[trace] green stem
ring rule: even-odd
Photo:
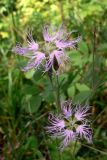
[[[53,80],[49,77],[51,84],[54,95],[54,96],[56,100],[56,104],[57,102],[57,97],[55,89],[53,82]],[[57,110],[57,107],[56,108]],[[57,111],[58,113],[58,110]]]
[[[53,91],[55,95],[57,107],[56,108],[57,112],[61,111],[60,110],[60,91],[59,82],[58,75],[56,75],[56,81],[57,87],[54,86],[52,78],[48,77],[50,78],[50,80]],[[62,156],[59,150],[58,149],[58,154],[59,160],[62,160]],[[56,144],[58,147],[57,141],[56,139]]]
[[[62,153],[58,150],[60,149],[57,149],[58,157],[59,160],[63,160],[62,157]],[[58,146],[58,142],[56,138],[56,146]]]
[[[59,82],[58,75],[56,75],[57,88],[56,95],[57,93],[57,106],[59,109],[60,111],[60,89]]]
[[[58,75],[56,75],[56,86],[54,85],[53,80],[49,77],[51,83],[52,89],[56,100],[56,104],[57,105],[56,109],[58,113],[60,110],[60,91],[59,82]]]
[[[62,154],[59,150],[59,159],[62,160],[63,160],[62,155]]]
[[[77,140],[76,140],[74,145],[73,154],[73,159],[75,160],[75,153],[77,142]]]

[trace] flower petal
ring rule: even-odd
[[[72,102],[70,101],[65,101],[61,103],[61,109],[63,114],[65,118],[69,118],[71,115],[72,117],[73,111],[71,107]]]
[[[86,105],[82,107],[83,106],[77,105],[75,111],[75,118],[80,121],[83,120],[85,120],[87,116],[91,115],[90,111],[91,107],[90,106],[86,106]]]
[[[16,52],[14,53],[21,55],[25,55],[28,51],[29,53],[29,49],[26,47],[22,47],[22,46],[19,42],[12,50],[12,52]]]
[[[46,25],[44,28],[43,33],[44,40],[48,42],[51,42],[55,40],[60,36],[62,35],[62,33],[60,29],[62,27],[59,27],[57,31],[55,30],[54,26],[50,26]]]
[[[64,138],[60,145],[59,149],[62,151],[64,150],[64,148],[68,146],[70,142],[76,139],[76,133],[71,130],[68,130],[66,129],[63,135]]]
[[[29,62],[28,63],[26,67],[24,67],[22,71],[27,71],[33,68],[34,68],[38,69],[40,65],[41,65],[43,60],[46,59],[45,54],[41,52],[35,52],[35,54],[31,57]]]
[[[77,48],[75,46],[81,39],[81,37],[79,37],[75,39],[70,41],[71,40],[62,40],[64,39],[60,40],[57,40],[55,41],[56,47],[60,48],[58,49],[71,48],[75,48],[73,49]]]
[[[79,134],[80,138],[83,138],[87,140],[89,142],[87,143],[92,143],[92,130],[89,125],[85,124],[81,124],[83,125],[79,125],[76,130],[77,133]]]
[[[53,136],[61,136],[62,134],[63,129],[64,131],[65,124],[64,120],[58,117],[53,115],[54,114],[50,114],[48,120],[49,118],[49,124],[46,128],[47,134],[48,132],[51,136],[55,137]]]
[[[37,51],[39,47],[38,42],[37,44],[34,40],[31,32],[28,32],[27,37],[27,42],[29,51]]]

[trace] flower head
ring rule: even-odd
[[[70,48],[75,48],[76,44],[80,41],[80,37],[79,37],[75,39],[71,39],[70,37],[72,33],[73,32],[67,33],[65,30],[62,26],[59,26],[57,30],[54,26],[49,25],[51,26],[46,25],[43,30],[43,36],[44,40],[41,46],[41,43],[38,43],[34,41],[33,37],[31,32],[28,32],[27,37],[25,42],[26,44],[27,45],[23,46],[19,43],[12,49],[12,51],[21,56],[23,56],[27,58],[29,58],[28,63],[26,67],[24,67],[23,71],[27,71],[34,68],[35,69],[39,69],[43,61],[44,63],[44,64],[43,68],[44,72],[48,72],[48,74],[51,70],[51,76],[54,70],[56,73],[57,74],[61,72],[65,69],[65,65],[69,62],[69,58],[65,52],[66,52],[66,49]]]
[[[85,139],[88,143],[92,143],[92,130],[90,126],[90,123],[87,118],[88,114],[82,117],[84,118],[77,119],[75,115],[77,114],[77,106],[75,109],[71,101],[66,101],[61,104],[61,113],[59,117],[53,115],[51,119],[49,117],[49,124],[46,128],[47,133],[48,133],[53,137],[59,138],[61,139],[61,143],[59,147],[61,151],[62,150],[67,146],[68,146],[71,141],[76,140]],[[79,110],[83,111],[84,108],[84,111],[86,106],[83,106],[83,107],[79,105]],[[88,105],[88,109],[86,109],[88,112],[90,107]]]

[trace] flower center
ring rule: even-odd
[[[69,117],[71,118],[66,118],[64,119],[65,123],[65,128],[68,129],[73,130],[75,132],[77,127],[80,125],[81,125],[81,121],[79,121],[73,116]]]

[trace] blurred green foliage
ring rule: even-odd
[[[61,158],[57,150],[57,144],[51,140],[47,136],[44,131],[44,127],[46,123],[48,114],[51,110],[55,110],[55,101],[50,82],[47,78],[47,76],[42,74],[42,72],[33,70],[26,73],[21,72],[20,69],[24,62],[22,58],[14,55],[11,51],[13,46],[19,41],[23,43],[27,28],[31,28],[36,41],[43,41],[42,33],[43,25],[46,24],[53,24],[57,26],[62,23],[67,27],[69,31],[73,30],[77,30],[74,37],[78,34],[82,36],[82,40],[77,47],[77,50],[69,51],[68,53],[71,59],[71,63],[66,67],[65,72],[60,78],[61,99],[67,99],[71,98],[74,102],[85,103],[89,103],[92,107],[93,118],[92,123],[94,134],[93,144],[90,146],[78,143],[76,150],[76,160],[96,160],[94,159],[103,160],[107,160],[107,84],[107,0],[34,0],[1,0],[0,3],[0,73],[0,160],[7,160],[58,160]],[[72,155],[74,144],[71,144],[62,154],[62,160],[69,160],[73,159]]]

